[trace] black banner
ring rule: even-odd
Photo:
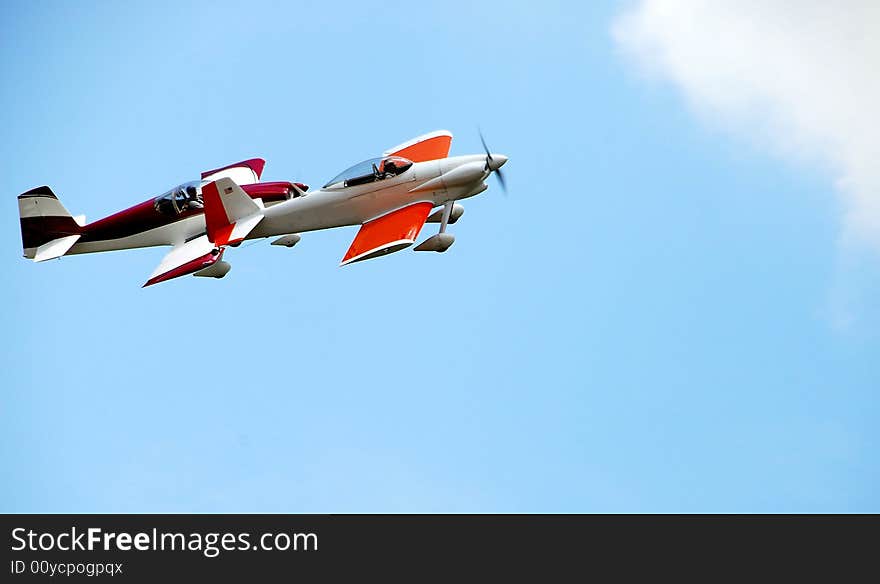
[[[609,570],[619,576],[647,571],[682,574],[693,570],[710,577],[735,573],[746,575],[805,572],[815,576],[822,569],[834,574],[871,565],[879,523],[876,516],[772,516],[402,515],[7,515],[0,518],[4,533],[3,582],[88,580],[115,581],[241,580],[310,577],[324,580],[353,576],[421,579],[439,576],[468,580],[479,575],[491,577],[534,575],[543,579],[590,575]]]

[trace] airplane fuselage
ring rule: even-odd
[[[262,201],[264,218],[256,228],[247,235],[246,240],[339,227],[359,225],[390,212],[418,202],[429,202],[436,206],[475,195],[487,188],[484,181],[490,173],[484,166],[486,155],[466,155],[415,163],[406,172],[373,182],[347,186],[342,182],[324,187],[301,196],[285,197],[285,192],[290,193],[293,183],[259,183],[241,186],[253,199]],[[179,244],[204,234],[206,229],[204,213],[201,209],[192,209],[173,216],[162,215],[157,209],[153,198],[129,209],[84,226],[82,237],[67,253],[77,254]]]

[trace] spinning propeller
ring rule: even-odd
[[[507,194],[507,189],[504,177],[501,171],[501,167],[507,162],[507,157],[502,155],[493,158],[488,147],[481,131],[479,131],[481,141],[486,154],[486,158],[485,169],[491,172],[495,172],[504,193]]]

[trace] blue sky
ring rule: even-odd
[[[616,48],[610,31],[625,3],[391,3],[387,4],[12,2],[0,26],[0,109],[5,287],[0,288],[2,407],[0,413],[1,512],[878,512],[879,273],[876,254],[853,256],[839,245],[842,218],[832,179],[821,167],[786,162],[747,141],[702,123],[671,86],[642,78]],[[186,278],[146,289],[140,287],[165,252],[158,249],[78,256],[36,265],[22,258],[15,194],[49,183],[70,211],[96,219],[197,177],[200,171],[253,156],[267,158],[265,180],[298,180],[316,187],[349,165],[423,132],[446,127],[454,133],[453,154],[479,153],[478,124],[494,150],[508,155],[509,197],[492,182],[489,192],[465,202],[466,214],[453,228],[457,243],[447,254],[402,253],[340,269],[336,267],[357,229],[310,233],[291,251],[259,243],[227,252],[234,269],[224,280]],[[839,301],[847,305],[846,327],[834,315]]]

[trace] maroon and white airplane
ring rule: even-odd
[[[38,187],[18,196],[24,256],[38,262],[67,255],[165,245],[173,246],[143,286],[186,275],[222,278],[231,268],[222,258],[227,246],[238,246],[243,240],[280,236],[271,244],[292,247],[300,240],[299,233],[357,224],[361,227],[340,265],[376,257],[412,246],[425,222],[440,223],[439,232],[416,247],[416,251],[447,251],[455,237],[445,232],[448,224],[455,223],[465,210],[454,202],[483,192],[488,187],[484,182],[494,170],[504,185],[499,169],[508,159],[501,154],[486,154],[448,157],[453,134],[438,130],[392,148],[380,156],[349,168],[316,191],[308,193],[306,184],[291,182],[259,182],[266,161],[256,158],[201,173],[201,180],[184,183],[159,196],[87,225],[83,216],[72,217],[48,186]]]

